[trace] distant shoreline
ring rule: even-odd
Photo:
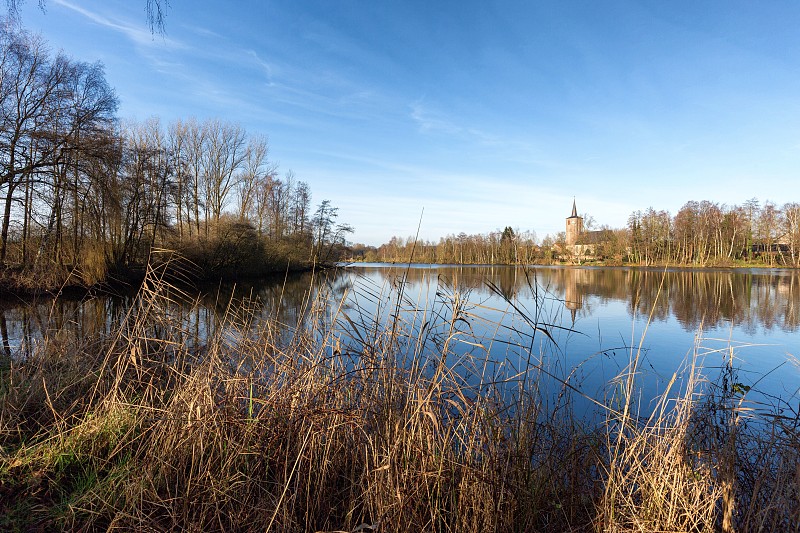
[[[661,270],[665,269],[674,270],[707,270],[711,271],[718,270],[775,270],[798,271],[800,268],[789,266],[779,266],[763,264],[735,265],[681,265],[661,264],[611,263],[594,262],[576,263],[559,262],[553,263],[435,263],[416,261],[409,262],[393,261],[344,261],[340,266],[377,265],[399,266],[410,265],[444,266],[449,267],[566,267],[593,268],[606,268],[621,269],[628,268]]]

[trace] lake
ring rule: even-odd
[[[401,353],[411,359],[446,345],[449,354],[447,362],[470,385],[491,379],[513,379],[532,365],[583,391],[586,395],[603,401],[613,394],[614,378],[639,354],[637,369],[645,412],[650,399],[663,391],[675,372],[686,372],[685,364],[695,356],[712,379],[732,356],[738,384],[752,389],[750,398],[771,403],[776,397],[796,405],[800,383],[800,368],[795,359],[800,353],[800,272],[787,270],[713,270],[573,267],[528,267],[360,264],[334,271],[278,279],[268,283],[225,285],[175,295],[169,312],[177,317],[190,341],[200,349],[209,333],[229,325],[273,318],[286,325],[286,337],[303,324],[309,304],[318,294],[326,295],[327,315],[343,332],[342,348],[357,344],[380,324],[392,323],[420,342]],[[14,358],[22,349],[67,328],[86,338],[111,331],[135,301],[134,294],[122,293],[114,296],[4,301],[0,307],[0,332],[5,355]],[[433,358],[423,364],[436,364]]]

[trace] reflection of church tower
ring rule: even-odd
[[[579,237],[583,230],[583,221],[582,217],[578,216],[575,201],[574,199],[571,216],[566,219],[566,246],[572,246],[577,244]]]
[[[573,323],[575,322],[577,311],[583,307],[583,297],[581,292],[578,287],[578,279],[579,275],[582,271],[567,269],[567,277],[565,287],[565,292],[564,297],[565,307],[570,310],[571,318]]]

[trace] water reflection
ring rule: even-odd
[[[202,346],[207,338],[220,329],[246,324],[255,325],[264,319],[274,319],[292,329],[302,320],[311,296],[322,286],[327,286],[327,282],[312,283],[311,275],[305,274],[259,283],[229,284],[188,289],[162,288],[158,303],[163,308],[167,323],[147,323],[148,331],[155,337],[175,336],[192,349]],[[59,298],[41,297],[28,300],[12,299],[0,301],[0,334],[3,354],[7,357],[31,347],[42,339],[51,338],[62,332],[71,332],[80,340],[109,335],[118,330],[124,318],[129,315],[132,323],[145,306],[154,304],[146,299],[138,299],[136,291],[78,297],[63,296]]]
[[[591,315],[594,309],[614,301],[625,302],[630,317],[652,314],[654,320],[666,321],[673,316],[686,331],[695,331],[701,324],[708,328],[733,323],[751,333],[758,328],[796,332],[800,326],[800,272],[771,270],[667,270],[624,268],[538,268],[529,269],[489,266],[461,267],[438,266],[386,267],[356,267],[361,271],[390,281],[404,276],[409,284],[424,283],[431,275],[461,291],[484,297],[492,295],[487,280],[497,286],[506,298],[511,299],[528,292],[535,283],[562,301],[574,319]]]
[[[280,323],[295,327],[302,318],[310,297],[322,286],[337,300],[369,277],[376,292],[384,285],[397,287],[401,279],[409,287],[441,285],[480,301],[501,295],[508,300],[523,299],[533,290],[541,290],[562,302],[572,321],[589,316],[613,302],[624,302],[628,316],[651,316],[656,321],[676,320],[685,331],[695,331],[701,326],[712,328],[731,324],[752,335],[759,330],[797,332],[800,327],[800,272],[768,270],[668,270],[621,268],[538,268],[438,266],[386,267],[366,266],[317,276],[313,283],[311,274],[255,284],[232,284],[208,287],[173,298],[176,307],[171,312],[187,314],[181,318],[189,331],[200,338],[215,330],[224,320],[242,323],[253,318],[276,318]],[[0,302],[0,334],[3,352],[8,355],[19,346],[66,328],[83,337],[110,333],[134,302],[134,293],[75,299],[8,300]]]

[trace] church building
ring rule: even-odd
[[[566,246],[573,246],[578,243],[579,238],[583,232],[583,217],[578,216],[576,206],[575,199],[573,199],[573,203],[571,216],[566,219]]]
[[[565,243],[566,252],[579,261],[587,259],[597,259],[598,245],[610,240],[612,236],[610,230],[588,231],[584,230],[583,218],[578,215],[575,200],[574,198],[571,215],[566,220]]]

